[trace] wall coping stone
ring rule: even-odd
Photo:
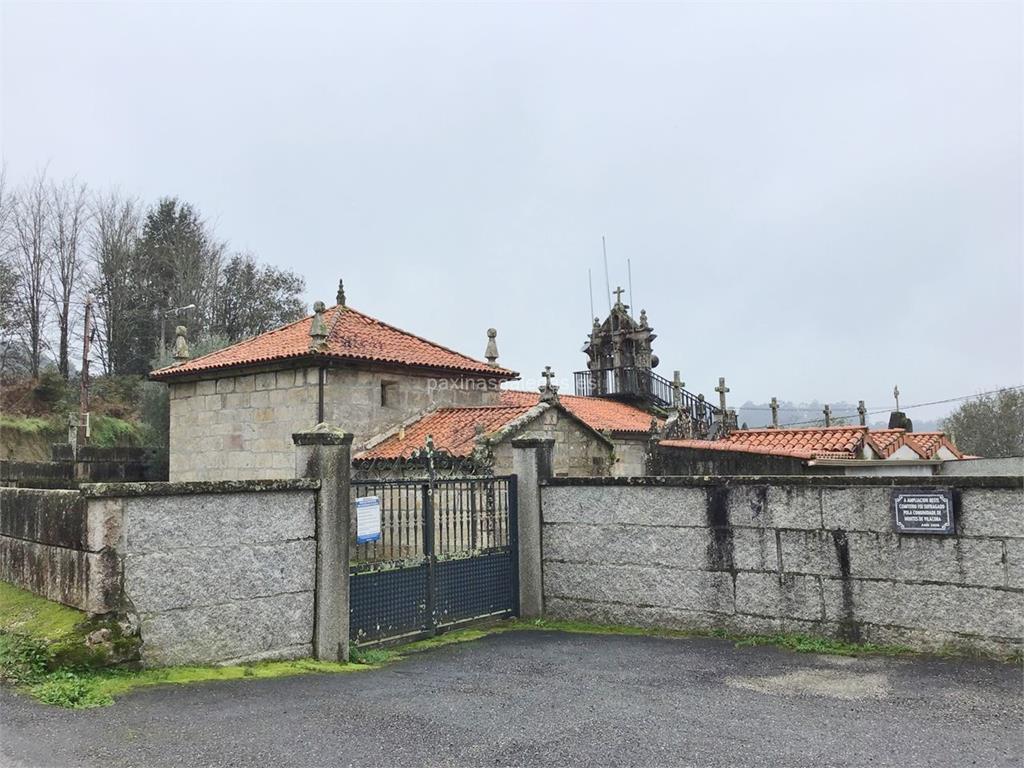
[[[321,445],[352,445],[354,433],[346,433],[343,429],[331,427],[325,423],[320,423],[311,430],[291,434],[294,444],[298,446]]]
[[[621,477],[557,477],[543,481],[542,485],[553,487],[599,486],[672,487],[753,486],[769,485],[826,488],[907,486],[912,487],[947,487],[961,489],[1024,489],[1024,476],[964,476],[946,475],[924,476],[833,476],[811,475],[753,476],[706,476],[643,476]]]
[[[281,479],[275,480],[204,481],[184,482],[97,483],[81,484],[80,493],[89,498],[160,496],[199,494],[225,494],[229,493],[319,490],[321,481],[315,479]]]

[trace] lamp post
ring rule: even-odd
[[[166,319],[171,316],[177,317],[178,313],[197,308],[195,303],[166,310],[161,312],[161,332],[160,355],[160,362],[162,366],[166,363]]]

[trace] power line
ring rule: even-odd
[[[974,399],[1000,393],[1024,389],[1024,385],[1018,385],[975,394],[961,396],[934,401],[903,406],[900,410],[904,410],[967,400]],[[820,419],[783,424],[779,427],[799,426],[819,423]],[[888,408],[874,411],[868,411],[865,416],[879,415],[890,412]],[[834,414],[835,418],[859,416],[857,412],[842,414]]]

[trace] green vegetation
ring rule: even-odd
[[[45,643],[57,642],[74,635],[77,627],[87,618],[84,613],[64,605],[41,598],[5,582],[0,582],[0,632],[8,634],[18,634],[34,638]]]

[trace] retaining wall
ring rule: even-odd
[[[40,595],[92,613],[118,612],[132,618],[142,636],[142,660],[149,665],[225,662],[310,656],[313,633],[313,587],[316,569],[314,506],[318,480],[284,480],[235,482],[94,484],[73,492],[0,488],[0,578]]]
[[[695,629],[721,628],[746,633],[797,632],[936,650],[950,645],[999,653],[1019,652],[1024,644],[1024,504],[1021,478],[870,478],[765,477],[761,478],[695,478],[552,479],[543,488],[543,589],[546,616],[595,622]],[[890,493],[896,485],[954,488],[958,526],[955,536],[896,534],[891,520]]]

